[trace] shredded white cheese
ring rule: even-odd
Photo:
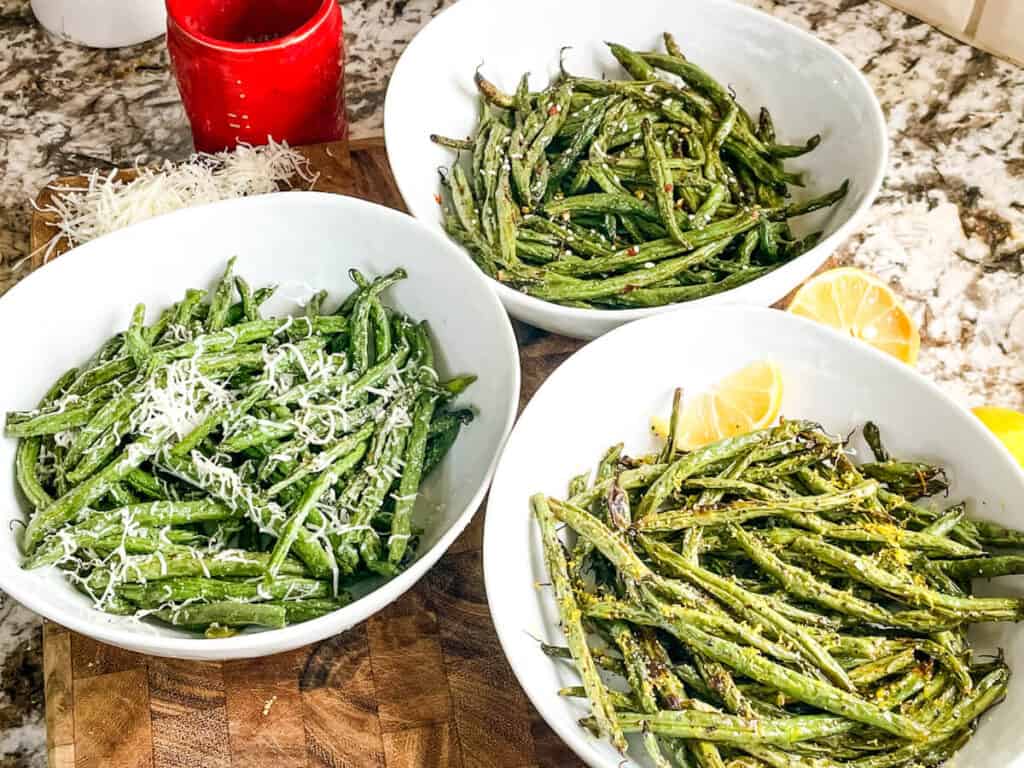
[[[105,173],[92,171],[84,188],[52,186],[53,200],[40,211],[51,215],[61,236],[49,241],[43,258],[48,261],[61,241],[76,246],[135,223],[187,207],[223,200],[278,191],[281,184],[291,184],[297,179],[310,185],[316,180],[305,157],[285,144],[271,141],[268,145],[257,147],[242,144],[230,152],[195,155],[186,162],[177,164],[166,161],[156,169],[140,165],[136,167],[137,176],[131,181],[118,180],[116,170]]]

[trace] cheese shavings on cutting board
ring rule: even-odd
[[[297,180],[311,185],[317,180],[304,156],[286,144],[271,141],[267,146],[240,145],[233,151],[213,154],[199,153],[182,163],[166,161],[157,167],[137,166],[129,179],[121,178],[117,170],[106,172],[94,171],[88,176],[86,187],[52,186],[53,199],[40,211],[50,216],[52,226],[61,233],[47,244],[44,260],[48,260],[61,242],[74,247],[132,224],[184,208],[223,200],[278,191],[282,185],[291,185]]]

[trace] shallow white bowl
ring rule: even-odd
[[[897,456],[935,461],[948,468],[953,482],[949,499],[966,501],[971,515],[1023,528],[1024,474],[1002,445],[971,415],[906,365],[820,325],[771,309],[725,307],[682,310],[630,324],[582,348],[551,375],[523,412],[507,444],[489,495],[483,551],[486,590],[500,641],[518,679],[543,717],[583,760],[595,768],[616,768],[622,759],[611,746],[590,736],[576,722],[586,713],[584,704],[557,696],[558,689],[579,683],[574,671],[542,654],[536,638],[564,646],[551,591],[536,584],[548,582],[539,535],[528,506],[530,494],[542,492],[564,498],[568,481],[581,470],[595,466],[606,447],[625,440],[627,453],[638,454],[656,447],[647,427],[652,414],[668,415],[675,386],[694,394],[749,362],[765,358],[780,365],[784,379],[783,416],[817,420],[833,433],[844,435],[870,419],[879,424],[886,446]],[[1024,764],[1024,732],[1018,725],[1018,708],[1024,700],[1024,676],[1013,677],[1007,702],[990,713],[956,764],[973,768],[1007,768]],[[1024,629],[1010,624],[990,624],[971,631],[981,649],[1003,648],[1012,670],[1024,669]],[[998,579],[982,588],[998,594],[1024,594],[1024,577]],[[635,747],[630,755],[642,765],[643,750]]]
[[[851,181],[850,193],[838,206],[794,221],[794,230],[802,235],[822,228],[827,235],[808,253],[749,284],[697,302],[702,305],[732,303],[771,305],[809,277],[853,230],[860,215],[870,206],[880,187],[886,166],[887,146],[883,114],[869,85],[847,59],[809,34],[765,14],[727,0],[558,0],[461,0],[425,27],[405,50],[394,72],[385,101],[385,132],[389,161],[405,203],[414,216],[441,230],[440,209],[433,197],[439,192],[438,167],[451,165],[453,153],[429,141],[430,132],[457,137],[469,135],[476,124],[477,100],[472,76],[477,67],[500,87],[513,91],[523,72],[531,72],[533,88],[543,87],[558,72],[559,52],[566,45],[565,62],[570,73],[621,78],[625,75],[602,41],[611,40],[636,48],[662,50],[661,35],[665,30],[675,33],[688,57],[735,90],[740,104],[754,113],[764,104],[775,116],[780,142],[797,142],[819,132],[824,140],[813,153],[787,162],[787,168],[807,172],[809,187],[793,192],[798,201],[835,189],[846,177]],[[506,308],[514,317],[550,331],[582,338],[593,338],[625,322],[666,310],[662,308],[623,310],[592,310],[563,307],[531,297],[491,280]]]
[[[127,326],[134,303],[144,302],[152,315],[180,298],[187,288],[211,286],[231,255],[238,255],[237,271],[255,285],[280,284],[269,314],[301,313],[295,302],[324,287],[336,303],[353,289],[346,272],[353,267],[373,276],[404,266],[410,276],[384,294],[388,304],[430,324],[440,374],[476,373],[480,378],[459,401],[476,408],[479,417],[463,431],[450,454],[425,483],[414,516],[425,529],[416,561],[402,574],[348,606],[325,617],[278,630],[247,633],[227,639],[199,639],[170,627],[139,623],[99,612],[53,568],[23,572],[15,532],[25,513],[13,472],[15,441],[0,435],[0,589],[32,610],[77,632],[135,651],[179,658],[214,659],[253,657],[292,649],[348,629],[399,597],[431,567],[471,519],[482,498],[517,410],[520,378],[516,343],[508,318],[474,264],[459,249],[402,213],[352,198],[315,193],[290,192],[213,204],[156,218],[79,247],[26,278],[0,300],[0,412],[33,408],[51,383],[65,370],[85,361],[104,340]]]

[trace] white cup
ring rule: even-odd
[[[37,19],[48,31],[62,39],[86,46],[98,48],[114,48],[133,45],[158,37],[166,31],[166,12],[164,0],[31,0],[31,6]]]

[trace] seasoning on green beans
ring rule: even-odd
[[[943,509],[939,499],[920,500],[949,490],[942,467],[890,458],[877,427],[869,423],[863,431],[877,461],[855,466],[842,441],[807,421],[783,421],[779,426],[736,436],[687,452],[675,451],[672,436],[658,453],[632,458],[618,444],[606,450],[595,472],[573,476],[564,501],[538,493],[529,502],[538,525],[565,646],[540,645],[544,654],[575,666],[581,682],[558,693],[588,701],[591,713],[580,724],[625,751],[632,733],[654,765],[884,768],[903,765],[938,766],[950,758],[973,734],[976,720],[1005,697],[1010,673],[1001,657],[985,657],[972,647],[967,633],[971,624],[1024,619],[1024,598],[973,595],[969,578],[1024,573],[1024,536],[999,525],[969,520],[961,503]],[[571,532],[563,544],[559,523]]]
[[[481,98],[478,128],[467,139],[430,135],[434,142],[461,154],[442,179],[443,224],[449,235],[464,245],[486,274],[533,297],[572,307],[606,309],[652,307],[704,298],[751,282],[816,246],[822,232],[794,235],[788,220],[838,203],[849,191],[846,181],[830,192],[791,203],[789,187],[806,185],[804,175],[785,170],[783,161],[813,151],[822,142],[819,134],[796,144],[777,144],[772,114],[762,107],[756,124],[727,88],[682,55],[672,35],[665,34],[666,54],[640,52],[609,42],[610,51],[632,80],[599,80],[564,74],[542,91],[531,93],[526,75],[514,94],[504,92],[477,70],[474,77]]]
[[[471,374],[440,381],[427,328],[385,304],[382,293],[407,275],[402,269],[372,279],[351,271],[356,290],[332,313],[325,312],[326,291],[313,294],[299,317],[261,317],[260,306],[274,293],[274,287],[255,289],[233,272],[233,259],[212,291],[191,291],[147,326],[145,305],[136,306],[127,329],[106,342],[91,360],[61,376],[33,411],[7,413],[5,434],[18,440],[14,472],[30,513],[22,535],[25,569],[55,566],[102,611],[155,619],[212,637],[225,637],[246,626],[275,628],[321,616],[347,604],[350,589],[363,580],[396,575],[414,559],[420,532],[412,513],[422,483],[450,449],[474,412],[452,404],[476,379]]]

